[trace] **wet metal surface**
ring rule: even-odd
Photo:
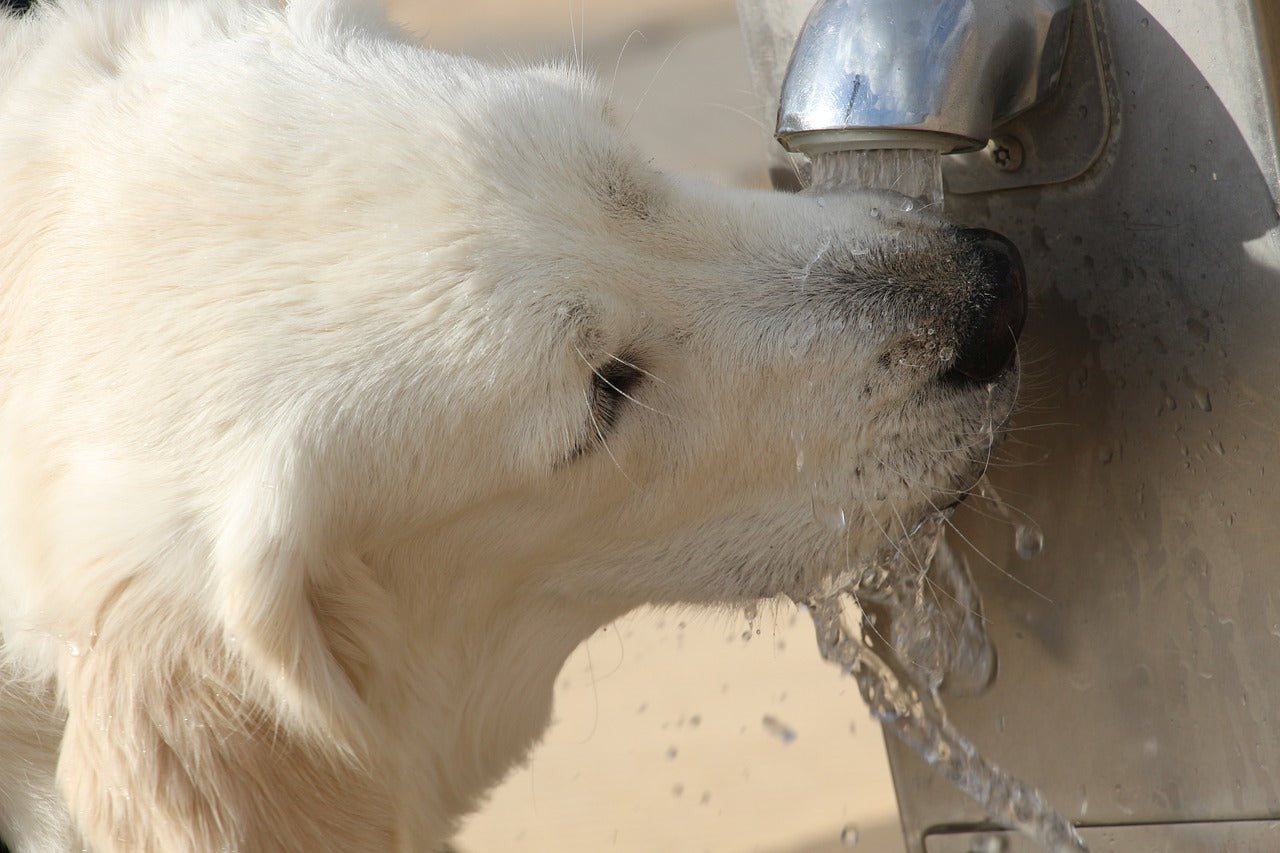
[[[1275,484],[1280,464],[1280,175],[1277,152],[1274,12],[1264,0],[1188,3],[1177,0],[1101,0],[1090,5],[1100,36],[1109,124],[1105,143],[1082,174],[1035,188],[947,196],[947,214],[966,225],[992,228],[1014,239],[1026,262],[1033,302],[1022,349],[1026,375],[1023,407],[990,475],[1002,496],[1043,529],[1043,552],[1030,564],[1017,559],[1010,524],[971,499],[956,516],[974,546],[970,556],[1000,660],[1000,675],[987,695],[949,699],[950,718],[990,759],[1034,784],[1081,825],[1218,823],[1196,829],[1168,826],[1151,846],[1126,846],[1137,830],[1108,829],[1101,850],[1279,850],[1270,821],[1280,816],[1280,494]],[[889,745],[908,845],[914,853],[961,850],[934,839],[941,828],[983,827],[987,817],[904,747]]]

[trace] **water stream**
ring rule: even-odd
[[[1080,853],[1088,849],[1070,822],[1052,808],[1038,791],[985,759],[949,722],[938,690],[974,690],[987,685],[994,671],[994,653],[984,627],[980,601],[965,561],[951,551],[944,537],[946,518],[940,514],[927,519],[901,545],[887,549],[839,590],[830,590],[803,603],[813,617],[820,653],[855,679],[861,695],[878,721],[922,756],[942,776],[980,803],[995,821],[1021,831],[1052,853]]]
[[[976,800],[995,821],[1021,831],[1051,853],[1087,853],[1087,847],[1069,820],[1054,810],[1038,791],[985,759],[974,746],[949,723],[939,691],[970,692],[987,687],[995,673],[995,654],[985,628],[980,598],[964,559],[952,551],[945,538],[946,513],[928,517],[905,540],[885,549],[866,566],[844,573],[830,588],[802,603],[813,617],[821,655],[853,677],[872,714],[954,785]],[[813,158],[811,190],[826,191],[846,187],[891,189],[908,197],[906,204],[941,205],[943,192],[937,152],[905,149],[830,153]],[[1025,560],[1037,555],[1044,538],[1035,524],[1016,522],[1009,509],[988,485],[978,490],[1015,529],[1015,550]]]
[[[875,188],[891,190],[918,201],[924,205],[941,209],[943,194],[940,157],[937,151],[924,149],[874,149],[848,152],[844,151],[815,155],[811,162],[811,188],[819,191],[840,188]]]

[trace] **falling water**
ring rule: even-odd
[[[813,616],[821,655],[853,676],[872,714],[952,783],[978,801],[996,821],[1022,831],[1052,853],[1080,853],[1088,849],[1070,822],[1051,808],[1040,793],[988,761],[948,721],[938,690],[979,689],[991,681],[995,657],[984,627],[980,601],[965,561],[949,549],[943,536],[947,516],[939,513],[923,522],[904,542],[883,552],[868,565],[841,578],[841,585],[803,603]]]
[[[943,536],[947,515],[938,513],[922,522],[903,542],[885,550],[867,565],[844,573],[827,590],[803,603],[813,617],[822,656],[850,673],[874,716],[952,783],[979,802],[994,820],[1023,832],[1052,853],[1080,853],[1088,849],[1070,821],[1055,811],[1038,791],[986,760],[948,721],[939,690],[953,693],[983,689],[994,676],[995,654],[985,629],[980,600],[965,560],[952,551]],[[887,189],[905,196],[904,211],[920,204],[940,209],[943,201],[940,158],[933,150],[882,149],[818,154],[811,161],[811,191],[821,192],[838,188]],[[1036,556],[1044,538],[1035,524],[1017,524],[1014,549],[1024,560]],[[1013,522],[1007,506],[988,487],[980,492]],[[816,518],[835,518],[833,511],[815,504]]]
[[[818,191],[844,187],[877,188],[891,190],[923,204],[940,210],[943,200],[940,156],[936,150],[916,149],[873,149],[856,151],[839,151],[815,155],[811,162],[811,187]]]

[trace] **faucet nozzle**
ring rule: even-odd
[[[776,137],[789,151],[812,155],[842,150],[927,148],[944,154],[983,147],[997,125],[1038,102],[1053,89],[1062,66],[1073,0],[818,0],[799,34],[782,86]]]

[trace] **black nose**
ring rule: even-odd
[[[1018,250],[1009,240],[996,232],[984,229],[966,229],[961,232],[961,238],[971,251],[977,262],[979,292],[975,298],[976,308],[969,316],[960,332],[957,355],[945,378],[957,381],[985,382],[993,379],[1006,369],[1014,358],[1018,337],[1022,330],[1026,313],[1026,296],[1025,273]]]

